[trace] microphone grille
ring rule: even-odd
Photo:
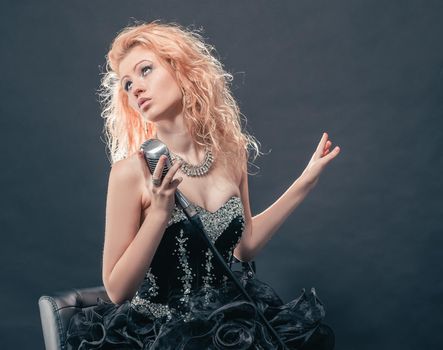
[[[162,172],[162,178],[164,177],[169,169],[172,165],[172,160],[168,149],[164,143],[157,139],[149,139],[142,144],[141,148],[143,152],[146,161],[151,174],[153,173],[156,167],[159,160],[160,156],[164,155],[168,156],[166,162]]]

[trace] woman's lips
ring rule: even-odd
[[[141,109],[145,109],[146,107],[150,105],[151,99],[148,99],[144,101],[140,106]]]

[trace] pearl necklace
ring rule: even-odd
[[[176,160],[181,160],[182,164],[180,168],[183,173],[190,177],[194,177],[201,176],[205,175],[210,169],[213,163],[214,159],[213,155],[210,149],[206,147],[205,152],[205,158],[201,164],[197,165],[193,165],[186,162],[179,156],[175,154],[170,151],[170,154],[174,164]]]

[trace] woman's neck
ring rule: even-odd
[[[166,144],[169,150],[183,158],[186,161],[192,164],[196,164],[200,162],[202,157],[202,153],[197,145],[192,138],[182,118],[177,118],[172,121],[161,120],[163,121],[156,123],[156,137]]]

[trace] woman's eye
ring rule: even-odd
[[[130,84],[133,84],[129,81],[127,81],[126,83],[125,81],[124,88],[127,92],[128,90],[129,92]]]
[[[148,70],[150,71],[153,68],[149,65],[142,67],[141,70],[142,75],[145,76]],[[132,82],[128,80],[124,84],[124,90],[127,91],[131,88]]]
[[[147,71],[147,70],[151,70],[151,66],[147,65],[149,66],[144,66],[141,71],[142,71],[142,74],[145,75]]]

